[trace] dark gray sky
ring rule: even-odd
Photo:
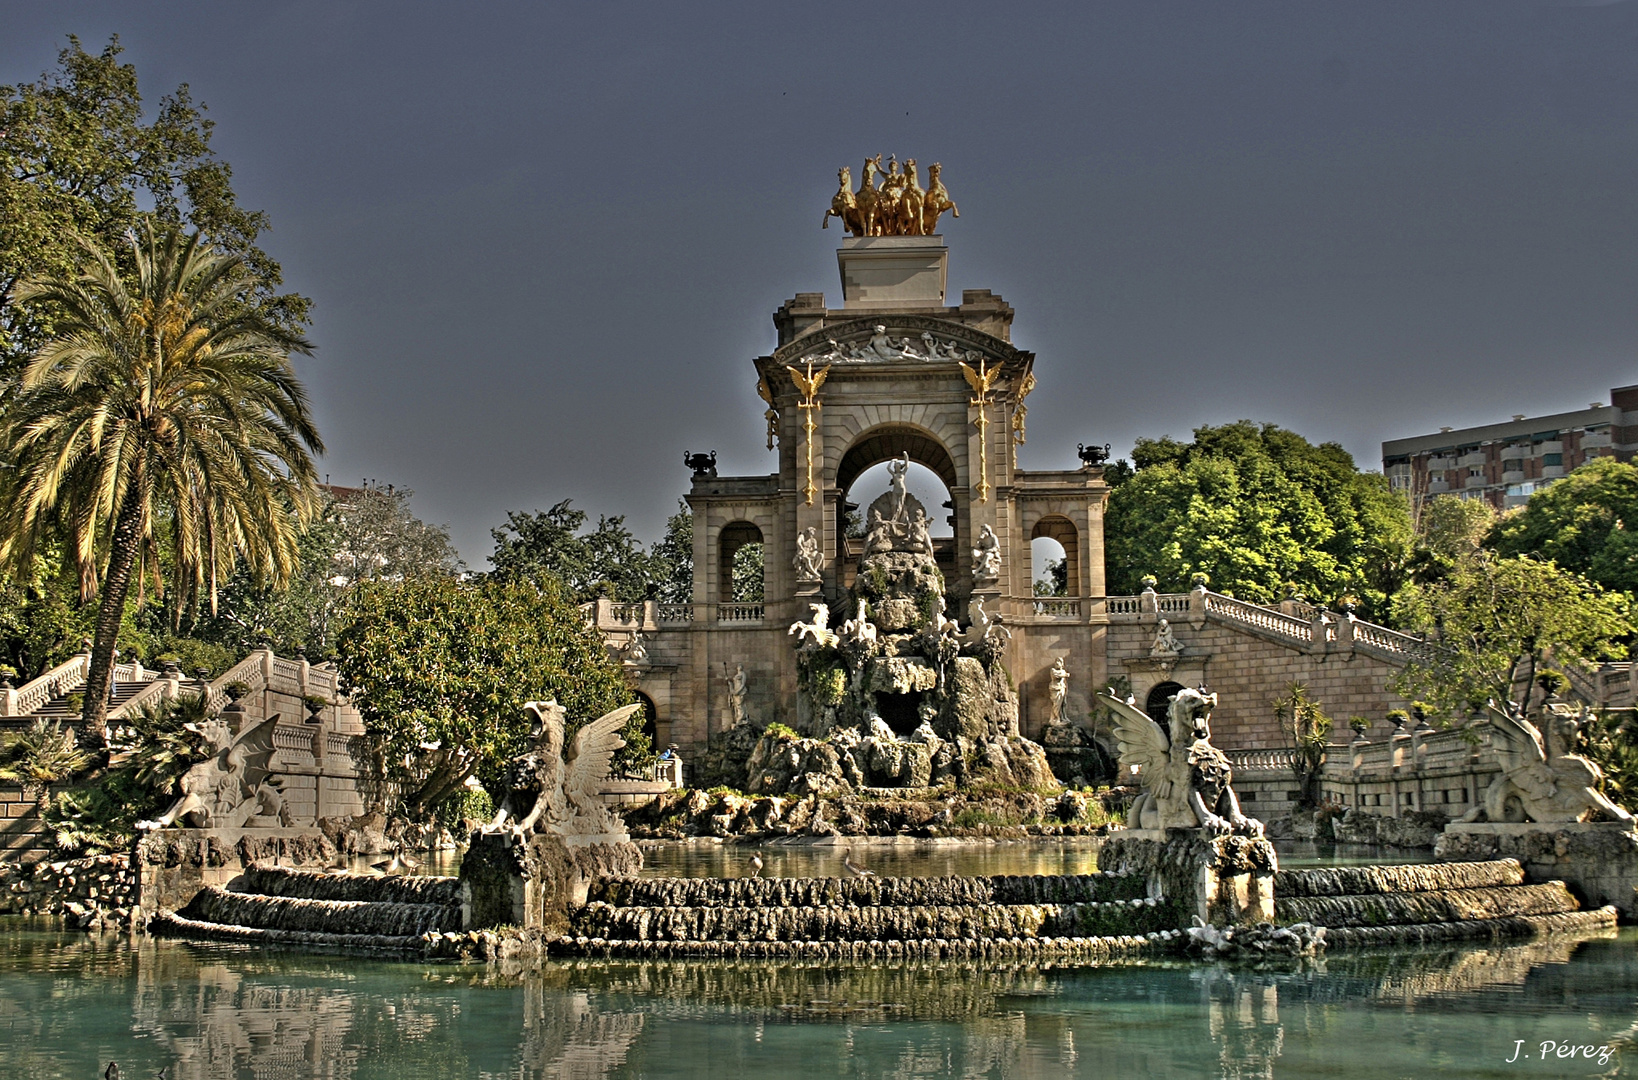
[[[1077,441],[1115,444],[1251,416],[1339,442],[1376,467],[1381,439],[1586,405],[1638,375],[1638,3],[1537,0],[1378,3],[822,4],[137,4],[0,1],[0,83],[37,78],[71,32],[93,49],[118,32],[152,102],[183,80],[208,105],[243,204],[272,214],[267,244],[294,287],[316,298],[316,357],[302,364],[330,450],[322,468],[338,483],[370,477],[416,488],[420,516],[449,524],[469,563],[482,567],[504,513],[569,498],[594,513],[625,513],[640,535],[654,537],[687,482],[681,451],[716,448],[725,474],[771,471],[749,359],[772,348],[771,311],[797,291],[823,290],[837,304],[836,229],[818,229],[839,167],[880,151],[938,162],[964,216],[942,228],[952,252],[949,289],[994,288],[1018,309],[1014,340],[1039,354],[1023,468],[1071,467]]]

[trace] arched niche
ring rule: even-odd
[[[658,725],[659,721],[658,710],[654,701],[649,695],[640,691],[635,691],[635,697],[642,706],[643,720],[642,729],[650,738],[652,747],[656,750],[661,749],[658,745]]]
[[[935,556],[947,582],[953,584],[959,574],[955,555],[962,532],[960,515],[964,512],[954,494],[958,474],[955,459],[942,441],[926,429],[903,423],[888,423],[867,429],[857,434],[837,463],[834,482],[840,504],[836,508],[836,550],[842,553],[840,582],[844,588],[850,586],[863,540],[846,536],[847,506],[850,491],[865,472],[880,464],[908,455],[912,464],[927,468],[944,488],[945,497],[926,506],[930,518],[950,528],[954,535],[934,535]],[[881,491],[855,493],[855,504],[861,508],[888,489],[884,485]]]
[[[1080,594],[1079,552],[1079,536],[1075,525],[1066,517],[1054,514],[1040,518],[1032,528],[1030,538],[1032,545],[1031,585],[1043,576],[1044,566],[1035,564],[1034,553],[1034,540],[1049,539],[1061,547],[1066,569],[1067,595],[1074,596]]]
[[[725,603],[732,603],[739,599],[734,594],[734,568],[735,558],[741,548],[749,544],[764,544],[763,531],[754,523],[740,520],[730,522],[721,527],[717,535],[718,557],[718,600]]]
[[[1165,727],[1168,723],[1168,709],[1171,699],[1186,687],[1176,681],[1166,681],[1156,685],[1149,691],[1145,703],[1145,712],[1157,723]]]

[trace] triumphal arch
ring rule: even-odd
[[[927,512],[941,516],[954,535],[928,538],[945,586],[945,612],[963,626],[997,618],[1010,634],[1004,664],[1018,692],[1018,725],[1026,735],[1040,730],[1052,709],[1083,716],[1092,705],[1086,694],[1105,679],[1099,598],[1103,595],[1102,513],[1107,494],[1098,453],[1074,470],[1020,470],[1019,451],[1026,443],[1028,398],[1037,385],[1036,356],[1011,344],[1014,309],[989,290],[966,290],[953,305],[945,295],[949,250],[941,235],[844,219],[851,232],[837,252],[842,299],[833,307],[822,292],[799,293],[775,311],[776,348],[751,362],[778,471],[756,476],[718,476],[713,455],[690,455],[693,481],[687,499],[694,516],[694,587],[692,604],[600,605],[598,622],[618,648],[637,630],[637,685],[656,707],[660,739],[692,750],[742,719],[802,726],[791,624],[811,619],[815,603],[842,615],[873,526],[846,497],[863,471],[885,462],[920,463],[942,480],[950,499]],[[1045,535],[1063,544],[1067,574],[1063,595],[1032,595],[1031,541]],[[733,572],[736,551],[748,542],[764,545],[763,600],[735,599]],[[1052,701],[1052,668],[1061,659],[1077,676],[1068,700]],[[866,505],[880,492],[854,493]]]

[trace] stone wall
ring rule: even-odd
[[[1317,652],[1260,636],[1248,630],[1211,621],[1191,623],[1181,618],[1171,621],[1171,629],[1186,651],[1169,671],[1152,662],[1149,654],[1156,633],[1153,622],[1111,623],[1107,632],[1109,672],[1127,675],[1141,707],[1148,691],[1165,680],[1190,684],[1201,680],[1220,697],[1212,718],[1213,742],[1226,749],[1281,746],[1286,744],[1271,703],[1293,682],[1305,683],[1311,695],[1334,720],[1332,741],[1344,745],[1352,736],[1346,721],[1357,714],[1373,721],[1375,735],[1384,737],[1390,728],[1384,718],[1389,710],[1409,707],[1390,687],[1401,666],[1361,651],[1330,650]]]
[[[0,784],[0,863],[15,863],[31,865],[47,857],[51,852],[51,837],[38,816],[36,799],[19,785]]]

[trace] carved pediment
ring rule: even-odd
[[[949,320],[923,316],[882,313],[825,326],[783,346],[770,357],[776,364],[793,364],[811,359],[817,364],[862,365],[877,364],[953,364],[959,361],[974,363],[981,358],[1003,362],[1024,363],[1029,355],[1004,340]]]

